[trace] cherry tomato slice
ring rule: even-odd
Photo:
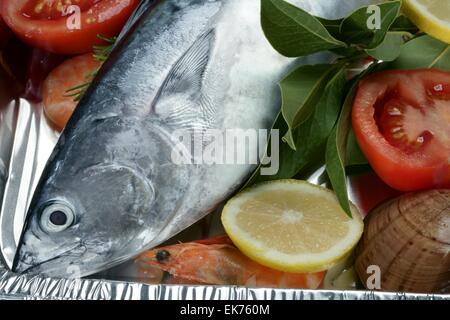
[[[418,70],[386,71],[368,76],[360,82],[358,91],[353,104],[352,123],[358,143],[377,174],[390,186],[401,191],[414,191],[424,189],[442,187],[450,187],[450,73],[432,69]]]
[[[93,46],[103,42],[96,37],[100,35],[111,37],[118,34],[133,11],[139,5],[139,0],[12,0],[1,0],[0,9],[4,20],[15,33],[25,42],[35,47],[44,49],[51,52],[62,54],[75,54],[91,52]]]

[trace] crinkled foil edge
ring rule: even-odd
[[[359,291],[339,291],[317,290],[285,289],[253,288],[246,288],[231,286],[207,286],[149,285],[138,283],[90,279],[55,279],[36,276],[32,277],[21,275],[15,275],[10,272],[0,271],[0,299],[49,300],[167,300],[293,300],[450,300],[450,295],[437,295]]]

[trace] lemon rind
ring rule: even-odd
[[[243,192],[228,202],[224,208],[222,216],[222,221],[225,229],[230,238],[241,251],[250,258],[265,266],[282,271],[289,272],[317,272],[327,270],[349,253],[357,244],[362,234],[364,226],[359,213],[355,206],[351,205],[354,218],[348,221],[349,227],[349,231],[344,238],[338,241],[333,247],[326,251],[321,253],[305,253],[294,255],[281,253],[271,248],[269,248],[250,236],[246,231],[238,227],[235,219],[242,203],[244,203],[255,194],[272,190],[287,190],[292,191],[293,186],[297,187],[297,191],[310,192],[316,194],[326,195],[331,201],[337,201],[335,194],[331,191],[325,188],[302,181],[296,180],[279,180],[262,183]]]
[[[403,2],[403,6],[402,10],[417,26],[421,30],[434,37],[440,40],[450,44],[450,22],[445,21],[438,18],[428,11],[427,8],[422,5],[415,0],[407,0]]]

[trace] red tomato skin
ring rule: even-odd
[[[422,72],[433,80],[433,76],[437,78],[447,77],[450,84],[450,73],[438,70],[427,69],[423,70],[399,70],[381,72],[368,76],[359,83],[359,88],[353,104],[352,119],[353,128],[359,145],[374,170],[388,185],[397,190],[405,192],[436,188],[450,188],[450,167],[448,150],[442,150],[442,155],[437,159],[431,159],[425,154],[409,154],[402,152],[387,141],[380,132],[377,125],[374,104],[381,97],[382,93],[389,90],[390,81],[399,75],[403,77],[404,85],[398,90],[401,94],[405,94],[405,99],[411,104],[419,105],[423,103],[422,97],[417,101],[407,95],[408,91],[418,89],[413,87],[409,88],[408,79],[413,73]]]
[[[41,20],[31,19],[22,14],[21,11],[26,5],[29,0],[2,0],[1,6],[2,16],[5,21],[21,40],[34,47],[43,49],[50,52],[69,55],[87,53],[91,51],[94,45],[104,44],[105,43],[96,36],[100,35],[110,37],[117,35],[132,13],[139,3],[139,0],[102,0],[94,5],[94,18],[96,22],[88,22],[93,20],[89,19],[86,11],[81,13],[81,28],[70,30],[67,26],[67,17],[62,17],[55,20]]]
[[[402,193],[390,187],[379,178],[374,172],[350,177],[350,184],[354,202],[364,217],[368,215],[372,210],[382,203],[401,195]]]

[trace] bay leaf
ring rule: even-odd
[[[320,21],[320,22],[334,38],[339,39],[340,35],[340,29],[343,19],[340,19],[332,20],[319,17],[316,18]]]
[[[356,91],[356,86],[354,86],[350,92],[345,102],[338,121],[331,134],[327,142],[325,159],[326,165],[326,170],[330,179],[331,184],[335,192],[342,209],[346,212],[349,217],[352,217],[347,190],[347,181],[345,168],[348,138],[349,131],[351,124],[350,116],[353,99]]]
[[[292,131],[305,121],[311,114],[318,102],[326,86],[330,76],[340,66],[327,64],[319,64],[317,65],[304,65],[297,68],[281,81],[280,84],[282,99],[282,105],[281,109],[283,117],[288,125],[288,132],[284,135],[283,140],[288,143],[291,148],[295,150],[296,147]]]
[[[348,162],[347,155],[348,150],[347,149],[349,136],[352,124],[351,115],[353,105],[353,101],[358,88],[359,80],[378,66],[374,64],[359,75],[353,82],[353,84],[347,95],[335,127],[328,139],[326,148],[325,157],[326,170],[330,179],[331,184],[335,192],[341,206],[346,213],[351,217],[352,217],[348,196],[347,185],[346,167]]]
[[[400,56],[403,46],[406,42],[412,38],[412,34],[407,32],[395,31],[391,31],[387,33],[385,38],[381,44],[377,47],[373,49],[367,50],[366,51],[369,55],[376,59],[384,61],[392,61],[396,59]]]
[[[261,0],[261,24],[266,37],[273,47],[281,54],[288,57],[299,57],[334,48],[345,47],[346,44],[332,37],[325,27],[322,25],[318,19],[302,9],[295,6],[283,0]]]
[[[408,19],[405,15],[401,14],[396,18],[390,29],[390,31],[399,31],[408,32],[412,34],[416,34],[419,30],[417,26]]]
[[[312,164],[320,163],[324,163],[324,153],[327,140],[337,120],[346,92],[347,81],[345,68],[341,66],[329,81],[312,115],[304,123],[294,130],[293,134],[297,146],[295,151],[287,143],[281,143],[279,147],[279,170],[277,174],[272,176],[264,176],[260,175],[260,169],[256,170],[247,185],[268,180],[286,179],[295,177],[306,167]],[[289,129],[280,113],[272,128],[280,130],[280,133],[284,133]]]
[[[436,68],[450,71],[450,45],[442,42],[428,35],[423,35],[407,42],[402,48],[400,55],[397,59],[386,66],[387,69],[411,69],[432,68]]]
[[[360,148],[357,142],[353,129],[350,129],[348,137],[346,161],[345,165],[348,166],[364,166],[368,165],[368,161],[367,159]]]
[[[400,11],[401,3],[400,1],[391,1],[376,5],[379,9],[380,17],[379,21],[380,25],[378,26],[371,24],[371,20],[374,13],[370,10],[371,6],[362,7],[343,20],[340,29],[340,39],[345,39],[346,44],[356,44],[366,49],[373,49],[380,45],[383,41],[392,24],[393,24],[399,15]]]

